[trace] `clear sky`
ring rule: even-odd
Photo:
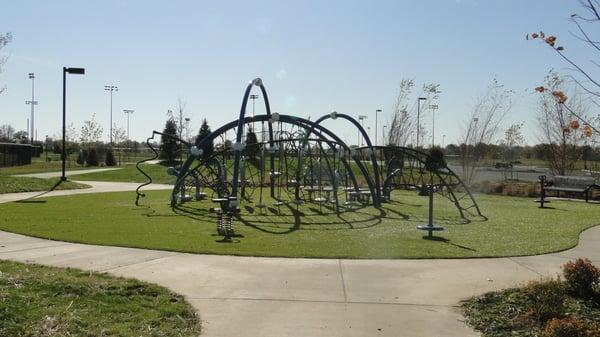
[[[68,79],[68,119],[78,128],[94,114],[105,130],[103,138],[108,139],[110,101],[104,85],[115,85],[120,88],[113,96],[114,122],[125,128],[126,119],[122,109],[135,109],[131,122],[131,138],[141,140],[163,127],[167,109],[176,109],[178,97],[187,103],[186,111],[195,132],[205,117],[214,128],[237,117],[245,85],[254,77],[261,76],[268,90],[273,110],[281,113],[317,117],[334,110],[354,115],[366,114],[373,131],[375,109],[381,108],[379,129],[389,117],[399,82],[403,78],[415,78],[418,83],[438,82],[442,91],[436,116],[436,139],[446,134],[446,143],[455,142],[460,132],[460,122],[466,118],[475,97],[482,93],[493,77],[518,93],[519,99],[506,122],[524,121],[528,141],[535,141],[535,96],[532,89],[541,84],[548,69],[564,70],[565,65],[554,52],[538,41],[525,41],[525,34],[541,29],[555,34],[572,55],[579,58],[589,51],[567,33],[576,29],[568,19],[573,12],[583,12],[577,1],[528,0],[348,1],[63,1],[1,0],[0,32],[11,31],[15,39],[3,50],[11,55],[0,80],[8,89],[0,98],[0,124],[12,124],[18,130],[25,129],[30,109],[24,102],[31,99],[31,82],[27,73],[35,72],[37,139],[60,134],[62,97],[62,66],[86,67],[86,76],[71,75]],[[327,124],[345,138],[353,141],[356,133],[341,122]],[[423,115],[424,124],[430,123],[431,113]]]

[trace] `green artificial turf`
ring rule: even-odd
[[[8,176],[0,173],[0,194],[9,193],[40,191],[48,191],[54,187],[56,190],[75,189],[89,188],[91,186],[83,184],[67,181],[63,182],[57,186],[55,185],[59,182],[59,178],[46,179],[26,177],[22,177]]]
[[[539,209],[532,199],[483,195],[475,196],[488,220],[476,218],[465,224],[452,204],[441,196],[435,199],[435,222],[447,228],[433,240],[424,239],[425,233],[417,230],[416,226],[427,222],[427,198],[418,196],[415,191],[397,191],[392,194],[393,202],[385,204],[379,209],[371,206],[343,211],[339,215],[323,205],[320,215],[318,204],[306,203],[299,206],[290,203],[279,207],[273,206],[273,200],[264,198],[269,207],[261,213],[254,203],[242,202],[240,218],[235,220],[236,232],[244,237],[235,237],[232,242],[224,242],[216,233],[216,215],[208,210],[216,205],[209,201],[187,203],[175,209],[169,206],[170,191],[152,191],[135,206],[135,192],[106,193],[44,198],[32,203],[16,203],[0,204],[0,229],[50,239],[96,244],[147,248],[200,253],[264,256],[352,258],[430,258],[510,256],[539,254],[567,249],[576,245],[581,230],[600,224],[600,205],[580,202],[554,201],[550,209]]]
[[[174,294],[162,287],[135,280],[76,270],[0,261],[0,336],[118,336],[127,337],[150,336],[198,336],[200,332],[199,320],[193,309],[181,296]]]

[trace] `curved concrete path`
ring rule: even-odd
[[[401,260],[297,259],[240,257],[190,254],[138,249],[77,244],[39,239],[0,231],[0,259],[98,271],[157,283],[185,296],[197,309],[203,324],[203,336],[269,337],[292,336],[408,336],[412,337],[453,336],[479,336],[465,325],[458,306],[463,299],[489,291],[520,285],[525,282],[560,273],[560,266],[570,259],[585,256],[600,265],[600,227],[595,227],[583,233],[576,248],[559,253],[528,257],[485,259]]]

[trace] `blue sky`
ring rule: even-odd
[[[466,118],[475,97],[481,94],[494,77],[518,93],[519,99],[505,123],[525,121],[525,133],[530,142],[535,141],[535,96],[532,92],[550,68],[563,70],[565,65],[554,52],[538,41],[525,41],[525,33],[541,30],[559,35],[559,40],[574,57],[587,61],[584,53],[590,51],[568,34],[576,28],[568,21],[570,13],[583,12],[577,1],[470,0],[402,1],[57,1],[2,0],[0,32],[12,31],[15,40],[3,50],[11,54],[0,81],[9,88],[0,98],[0,124],[9,124],[24,130],[30,113],[25,101],[31,98],[31,82],[26,74],[36,73],[36,125],[39,140],[46,135],[58,135],[60,130],[62,66],[86,67],[86,75],[68,77],[68,119],[78,128],[94,113],[109,137],[109,94],[103,90],[104,85],[117,85],[120,90],[113,95],[114,122],[125,128],[123,109],[135,109],[131,122],[131,138],[141,140],[164,126],[166,109],[176,109],[178,97],[187,103],[186,111],[195,132],[204,117],[213,128],[236,118],[245,86],[253,77],[260,76],[268,89],[273,110],[281,113],[316,117],[334,110],[353,115],[366,114],[374,131],[374,109],[383,108],[379,128],[389,116],[401,78],[415,78],[418,83],[435,82],[440,84],[442,92],[436,117],[436,139],[446,134],[446,143],[456,141],[460,132],[460,122]],[[328,124],[343,137],[352,141],[356,134],[346,124]],[[430,123],[431,114],[423,114],[424,124]]]

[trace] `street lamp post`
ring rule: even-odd
[[[430,105],[429,108],[432,109],[432,149],[435,145],[435,112],[438,108],[438,105]]]
[[[114,91],[118,91],[118,87],[117,86],[109,85],[105,85],[104,88],[105,91],[109,91],[110,93],[110,145],[114,144],[113,143],[113,124],[112,120],[113,110],[113,93]]]
[[[382,142],[382,146],[386,146],[386,137],[385,133],[387,125],[383,125],[382,130],[383,128],[382,137],[383,137]]]
[[[62,170],[61,181],[66,181],[65,169],[66,159],[66,99],[66,73],[73,74],[85,75],[85,68],[71,68],[63,67],[63,104],[62,127],[62,149],[61,153],[62,165]]]
[[[418,97],[418,104],[417,123],[417,128],[416,137],[417,135],[416,143],[416,147],[418,150],[420,139],[419,141],[420,135],[420,103],[422,100],[426,100],[426,98],[424,97]]]
[[[363,126],[363,120],[367,119],[367,116],[365,115],[359,115],[358,117],[360,125]],[[364,145],[364,137],[361,138],[361,134],[360,130],[358,130],[359,134],[359,144],[357,144],[361,146]],[[362,142],[360,141],[362,138]]]
[[[130,115],[134,113],[134,110],[130,109],[124,109],[123,111],[126,115],[127,113],[127,138],[128,142],[130,140],[129,125],[129,121]]]
[[[28,132],[30,132],[30,142],[32,145],[34,141],[35,140],[33,139],[38,137],[34,137],[35,130],[34,125],[34,106],[38,104],[38,103],[34,98],[34,84],[35,74],[33,73],[28,73],[29,77],[32,81],[32,97],[30,101],[26,101],[26,104],[30,104],[31,106],[31,112],[30,121],[31,119],[30,128],[30,130],[28,125]]]
[[[445,139],[446,135],[444,134],[443,133],[442,140],[442,148],[445,148]]]
[[[378,144],[378,113],[382,112],[382,110],[380,109],[376,109],[375,114],[375,139],[376,147]]]

